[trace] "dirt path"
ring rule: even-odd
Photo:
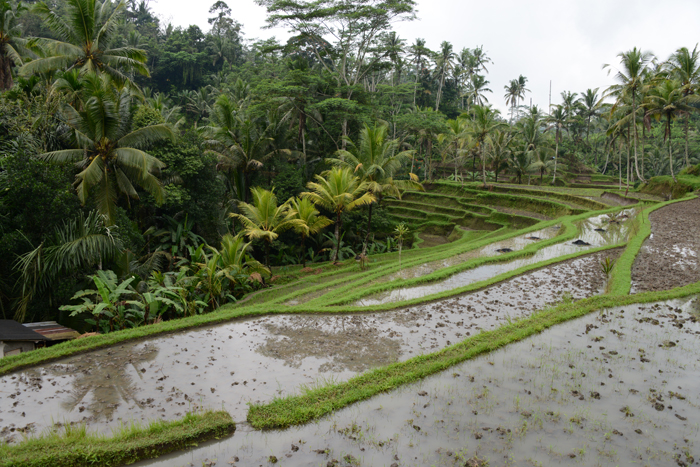
[[[700,248],[700,198],[684,202],[675,203],[653,212],[650,216],[652,227],[652,234],[645,242],[632,268],[632,292],[656,291],[669,289],[700,281],[700,268],[698,262],[698,252]]]

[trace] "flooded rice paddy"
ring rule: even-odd
[[[4,440],[20,441],[24,431],[39,431],[55,423],[87,423],[91,430],[107,431],[121,422],[180,418],[188,411],[200,407],[226,409],[236,421],[245,420],[248,402],[265,401],[297,391],[300,385],[329,380],[344,380],[363,371],[442,348],[483,330],[493,329],[505,320],[528,315],[567,296],[577,300],[602,292],[606,279],[599,266],[603,252],[541,269],[478,292],[428,304],[382,313],[349,315],[297,315],[265,317],[234,322],[104,349],[0,377],[0,434]]]
[[[351,406],[312,424],[280,431],[258,432],[241,423],[232,437],[138,465],[160,466],[221,465],[271,465],[273,461],[285,466],[544,466],[559,465],[604,466],[621,465],[660,466],[690,466],[699,454],[700,394],[697,390],[700,367],[700,325],[697,321],[700,311],[698,297],[651,304],[607,309],[557,326],[525,340],[458,365],[432,377]]]
[[[613,245],[626,241],[633,225],[631,221],[636,213],[633,209],[622,212],[620,217],[611,223],[608,215],[602,215],[588,219],[577,224],[580,234],[575,240],[544,247],[531,256],[506,262],[487,264],[455,274],[444,280],[417,286],[399,288],[389,291],[371,295],[355,302],[354,306],[367,306],[405,301],[459,288],[474,283],[479,282],[522,267],[589,249],[602,246]],[[554,237],[560,227],[556,227],[492,244],[478,250],[460,255],[460,260],[452,259],[431,263],[408,270],[406,274],[398,273],[393,277],[413,278],[428,274],[438,269],[450,266],[471,259],[497,255],[505,252],[519,250],[532,243]]]

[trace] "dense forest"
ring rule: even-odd
[[[506,83],[490,83],[488,46],[442,43],[438,51],[428,49],[424,40],[409,44],[392,30],[393,23],[415,20],[414,0],[323,0],[315,2],[257,1],[267,9],[269,25],[286,27],[293,35],[287,42],[244,40],[241,21],[224,1],[217,1],[209,8],[208,32],[195,25],[183,28],[161,23],[145,1],[56,0],[26,3],[0,0],[0,303],[3,316],[21,321],[68,320],[72,314],[102,332],[207,312],[281,279],[278,272],[291,265],[360,258],[398,248],[396,243],[411,240],[400,220],[385,212],[381,201],[438,178],[484,186],[496,182],[566,186],[579,173],[599,173],[617,177],[625,188],[637,188],[652,177],[667,176],[672,183],[700,162],[699,118],[700,51],[682,46],[671,57],[659,57],[635,47],[618,55],[620,61],[610,65],[611,87],[564,92],[548,110],[526,104],[528,78],[521,75]],[[502,98],[509,110],[503,115],[491,105]]]

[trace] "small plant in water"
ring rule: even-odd
[[[602,271],[606,274],[606,277],[609,277],[615,264],[615,261],[610,259],[610,257],[606,257],[605,260],[600,263]]]

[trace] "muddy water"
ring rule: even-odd
[[[589,466],[635,465],[648,466],[688,466],[698,458],[700,395],[697,390],[700,367],[700,324],[689,319],[699,314],[698,298],[615,308],[566,323],[503,349],[463,363],[437,375],[346,408],[312,424],[282,431],[258,432],[241,423],[233,437],[137,465],[164,466],[208,465],[268,465],[272,455],[284,466],[359,466],[461,466],[466,465],[521,466],[576,465]]]
[[[86,422],[91,429],[104,431],[122,421],[178,418],[195,407],[224,408],[239,422],[245,419],[248,401],[264,401],[298,390],[300,385],[329,380],[344,380],[363,371],[445,347],[483,329],[491,329],[507,319],[526,315],[562,299],[563,293],[575,299],[594,295],[604,287],[604,276],[599,267],[599,254],[544,269],[501,283],[481,292],[416,307],[378,314],[362,314],[351,316],[325,315],[298,315],[265,317],[165,336],[144,342],[127,344],[74,357],[41,367],[0,377],[0,431],[5,439],[22,439],[17,430],[32,429],[40,431],[54,422]]]
[[[456,289],[474,283],[482,281],[519,268],[555,258],[564,256],[600,246],[612,245],[626,241],[631,225],[629,219],[635,211],[625,211],[624,216],[620,221],[611,223],[607,215],[597,216],[586,220],[577,225],[581,234],[576,239],[542,248],[531,256],[511,261],[484,265],[455,274],[442,281],[418,286],[398,288],[393,290],[372,295],[357,301],[352,305],[359,306],[368,306],[387,303],[393,303],[423,297],[445,291]],[[485,256],[496,254],[500,254],[497,250],[501,248],[509,248],[514,251],[523,248],[523,244],[515,245],[528,237],[539,236],[532,234],[525,237],[515,237],[513,248],[493,244],[477,252],[477,257],[481,254]],[[427,266],[424,270],[419,267],[409,274],[414,277],[432,272],[435,266]],[[584,246],[572,244],[577,239],[589,244]]]

